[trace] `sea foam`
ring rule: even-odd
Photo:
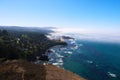
[[[113,77],[117,77],[116,74],[109,72],[107,72],[109,76]]]

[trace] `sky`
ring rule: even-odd
[[[81,30],[85,29],[89,29],[93,31],[101,30],[108,31],[120,32],[120,0],[0,0],[0,25],[9,26],[24,26],[31,27],[29,26],[36,27],[50,27],[66,28],[77,29],[75,30],[81,29]]]

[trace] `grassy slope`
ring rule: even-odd
[[[20,60],[15,60],[11,61],[7,61],[2,64],[0,64],[0,80],[86,80],[82,78],[73,73],[57,67],[52,65],[43,65],[33,64],[26,61]]]

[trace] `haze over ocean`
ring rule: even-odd
[[[58,48],[53,48],[54,52],[52,55],[56,54],[55,55],[59,58],[53,57],[51,58],[56,59],[55,64],[56,63],[59,63],[57,64],[62,65],[62,67],[75,73],[87,79],[88,80],[120,80],[120,62],[120,43],[119,38],[116,38],[117,36],[112,37],[107,35],[102,36],[102,35],[99,36],[98,34],[94,36],[93,35],[95,34],[77,33],[72,32],[64,33],[63,32],[60,34],[60,33],[56,35],[56,33],[55,32],[55,36],[60,35],[66,35],[70,36],[75,38],[75,42],[73,41],[67,42],[71,45],[66,46],[68,47]],[[64,57],[61,61],[61,58],[59,59],[60,56],[64,56]],[[74,45],[73,46],[73,47],[70,46]]]
[[[59,48],[53,50],[57,50],[54,52],[57,53],[62,56],[64,56],[63,61],[63,65],[62,67],[75,73],[87,79],[88,80],[120,80],[120,62],[120,38],[117,36],[120,36],[118,33],[118,35],[114,34],[113,35],[104,33],[104,35],[99,33],[99,32],[94,33],[90,32],[86,32],[82,30],[79,33],[79,31],[74,29],[70,29],[70,31],[66,32],[67,29],[63,30],[64,29],[57,29],[59,30],[54,30],[59,32],[59,34],[56,34],[55,32],[55,36],[60,35],[65,35],[70,36],[75,38],[75,43],[73,42],[69,42],[70,44],[72,43],[73,45],[74,46],[74,44],[76,45],[75,47],[77,47],[76,49],[69,47],[72,45],[68,45],[68,47],[63,48],[59,49]],[[59,63],[59,61],[62,62],[61,60],[56,61]]]

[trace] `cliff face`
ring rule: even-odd
[[[0,64],[0,80],[86,80],[82,78],[73,73],[57,67],[52,65],[38,65],[30,63],[26,61],[15,60],[13,61],[8,61],[4,63]]]

